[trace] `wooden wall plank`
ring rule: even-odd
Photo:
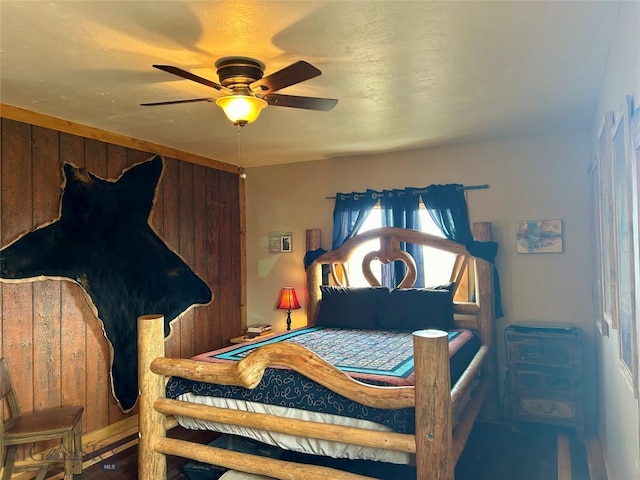
[[[3,182],[1,190],[3,209],[3,232],[2,245],[6,245],[31,229],[33,224],[31,140],[32,130],[31,125],[10,121],[2,121],[2,144]],[[11,369],[17,395],[25,412],[33,411],[33,321],[32,284],[5,283],[3,290],[3,354],[8,360]]]
[[[233,196],[235,191],[237,191],[222,172],[215,172],[220,179],[218,183],[219,189],[217,200],[218,222],[217,232],[219,245],[223,245],[229,242],[232,235],[237,237],[237,233],[233,226],[232,211],[228,196]],[[234,278],[228,278],[229,282],[220,282],[220,295],[224,297],[227,301],[219,303],[219,311],[220,319],[219,323],[217,345],[223,346],[228,339],[239,334],[238,330],[235,328],[234,321],[235,312],[239,311],[240,305],[238,301],[234,299],[234,293],[232,285],[234,285]],[[239,260],[229,254],[224,256],[220,256],[218,265],[220,278],[226,275],[233,275],[234,271],[233,264]]]
[[[178,169],[180,200],[178,210],[180,219],[190,219],[189,223],[183,220],[180,224],[179,235],[179,250],[181,256],[187,264],[193,266],[195,257],[194,246],[194,216],[193,165],[183,162],[178,162]],[[179,355],[184,358],[189,358],[197,354],[195,346],[195,338],[194,334],[195,322],[195,312],[193,308],[182,315],[179,321],[180,345],[180,350]]]
[[[106,156],[107,164],[106,177],[108,180],[115,181],[121,176],[123,172],[129,165],[129,159],[127,153],[127,149],[116,145],[106,144],[107,151]]]
[[[129,160],[126,147],[110,144],[106,144],[106,159],[107,165],[106,174],[106,178],[111,181],[115,181],[121,176],[123,172],[129,165]],[[108,418],[108,423],[113,424],[129,416],[129,415],[122,412],[115,398],[107,388]]]
[[[212,252],[207,262],[207,276],[216,287],[215,294],[218,299],[225,298],[223,290],[224,284],[221,280],[224,276],[220,270],[220,235],[223,227],[220,223],[221,219],[221,212],[220,203],[217,196],[220,190],[220,177],[216,171],[208,170],[207,175],[206,204],[208,213],[205,217],[207,224],[206,228],[208,232],[206,252]],[[208,348],[212,349],[224,345],[224,341],[232,337],[227,337],[223,340],[221,329],[221,302],[219,301],[214,304],[212,312],[216,312],[211,320],[211,326],[208,338],[209,340]]]
[[[247,280],[246,257],[247,248],[246,229],[246,199],[245,194],[246,186],[245,175],[240,175],[237,180],[238,189],[237,196],[237,210],[236,217],[238,220],[239,239],[240,239],[238,255],[238,264],[236,272],[239,277],[238,281],[240,286],[239,297],[238,301],[240,306],[239,317],[236,321],[237,323],[238,332],[245,331],[246,327],[247,309]]]
[[[194,264],[194,271],[200,276],[206,280],[213,293],[213,299],[209,308],[206,309],[196,308],[195,315],[195,331],[199,333],[195,340],[196,352],[205,352],[209,350],[208,345],[211,343],[206,340],[210,337],[210,326],[209,322],[210,312],[214,310],[216,305],[220,300],[217,292],[208,274],[208,258],[207,249],[208,223],[206,219],[210,214],[207,209],[206,199],[207,183],[206,168],[194,165],[193,181],[194,189],[194,224],[195,228],[194,241],[194,249],[195,253]]]
[[[163,195],[155,201],[162,204],[162,216],[163,230],[161,236],[162,239],[169,249],[179,254],[180,228],[181,223],[179,205],[180,201],[179,180],[179,170],[177,161],[169,158],[164,158],[164,173],[161,182]],[[180,319],[173,321],[171,325],[171,335],[165,343],[165,351],[167,356],[179,356],[180,352]],[[185,223],[188,223],[190,217],[185,217]]]
[[[95,314],[84,317],[87,327],[87,336],[86,340],[87,354],[87,391],[89,396],[87,406],[87,431],[91,431],[108,424],[111,353],[111,346],[104,336],[102,324],[97,318]],[[84,139],[84,166],[87,170],[100,177],[108,178],[107,151],[106,144],[96,140]]]
[[[230,231],[233,232],[226,240],[231,243],[240,238],[238,248],[232,251],[233,259],[231,263],[229,275],[233,285],[240,285],[240,288],[234,289],[230,299],[231,304],[228,306],[233,316],[233,336],[237,336],[243,330],[243,321],[246,317],[246,289],[245,262],[246,250],[244,206],[244,179],[240,176],[234,176],[225,174],[227,181],[233,188],[229,190],[227,199],[230,209]]]
[[[33,282],[33,334],[34,338],[33,355],[34,383],[34,410],[60,406],[61,384],[60,386],[61,338],[59,325],[61,293],[60,281],[48,280]],[[59,204],[61,176],[53,173],[59,171],[59,133],[53,130],[40,127],[32,128],[33,201],[33,222],[34,228],[50,223],[59,217]],[[43,175],[39,172],[51,172],[47,175]]]
[[[61,381],[62,395],[61,404],[66,405],[84,405],[88,404],[87,391],[87,381],[88,371],[87,367],[86,320],[92,313],[86,295],[79,285],[70,281],[62,281],[61,286],[60,328],[64,338],[61,355]],[[62,163],[71,163],[80,167],[84,167],[84,140],[80,137],[71,134],[61,133],[59,147],[61,164],[57,168],[57,172],[62,172]],[[88,432],[87,408],[83,414],[83,430]]]
[[[128,151],[127,149],[128,165],[130,166],[152,159],[154,155],[148,152],[137,150],[133,150],[129,149]]]
[[[165,158],[163,173],[161,180],[156,189],[156,193],[152,211],[151,214],[151,224],[155,232],[162,238],[164,233],[164,203],[165,181],[164,177],[166,176],[167,162]]]

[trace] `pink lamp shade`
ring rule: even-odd
[[[277,308],[280,309],[287,310],[287,330],[291,330],[291,315],[290,317],[291,310],[301,308],[296,295],[295,289],[292,287],[283,287],[281,294],[279,299]]]

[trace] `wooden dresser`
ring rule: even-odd
[[[505,339],[508,359],[509,397],[509,412],[512,420],[537,422],[569,427],[574,427],[578,436],[583,436],[586,425],[585,416],[586,391],[584,377],[583,332],[578,327],[541,324],[514,324],[505,329]]]

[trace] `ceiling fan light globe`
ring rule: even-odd
[[[222,109],[229,120],[235,124],[240,125],[245,125],[256,120],[261,112],[268,104],[265,100],[257,97],[246,95],[229,95],[217,99],[215,103]]]

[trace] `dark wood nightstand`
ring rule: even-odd
[[[585,418],[585,403],[586,392],[584,379],[583,334],[578,327],[541,324],[517,324],[506,327],[505,334],[508,362],[510,405],[509,411],[512,420],[537,422],[576,428],[577,436],[583,436],[586,425]]]

